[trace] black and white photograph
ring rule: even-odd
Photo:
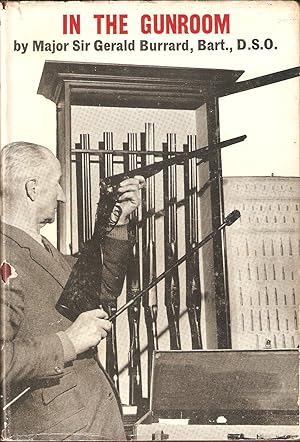
[[[296,1],[199,1],[1,1],[1,291],[1,440],[95,440],[179,440],[198,441],[259,439],[299,440],[299,294],[300,286],[299,41],[300,7]]]

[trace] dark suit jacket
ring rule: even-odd
[[[4,225],[1,232],[2,248],[2,263],[4,259],[15,268],[18,276],[1,287],[2,306],[1,310],[2,334],[4,344],[2,352],[2,364],[5,390],[7,403],[29,385],[31,389],[7,409],[8,417],[7,436],[18,439],[22,438],[53,439],[62,440],[68,438],[75,439],[80,433],[80,439],[125,439],[118,398],[104,370],[99,367],[89,353],[79,356],[75,361],[65,364],[62,344],[56,333],[67,328],[71,323],[56,311],[54,307],[71,271],[70,261],[49,243],[52,255],[41,245],[23,231],[12,226]],[[128,242],[107,238],[103,247],[105,264],[102,269],[103,289],[109,297],[118,295],[124,279],[128,248]]]

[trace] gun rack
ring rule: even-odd
[[[112,307],[111,314],[139,290],[149,284],[164,270],[224,221],[221,152],[212,148],[220,142],[219,111],[219,97],[294,77],[299,75],[299,67],[246,81],[236,82],[244,72],[240,70],[208,69],[46,61],[37,92],[56,104],[57,126],[57,154],[62,166],[62,185],[67,197],[67,203],[58,208],[58,247],[64,253],[76,252],[92,234],[95,209],[99,194],[99,182],[101,178],[142,167],[159,160],[208,145],[209,156],[204,163],[194,158],[179,166],[174,165],[150,178],[142,194],[142,207],[133,214],[129,227],[133,248],[125,290]],[[153,350],[217,348],[222,349],[231,348],[231,339],[225,239],[225,232],[219,232],[208,244],[169,276],[129,310],[128,317],[122,315],[114,322],[106,353],[106,366],[125,403],[138,404],[142,397],[149,397],[152,357]],[[115,331],[123,329],[122,336]]]

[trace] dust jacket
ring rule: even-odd
[[[65,1],[1,2],[1,148],[12,142],[31,143],[46,147],[60,160],[65,201],[59,202],[56,217],[41,230],[51,252],[79,256],[93,232],[101,184],[105,177],[145,175],[147,186],[141,192],[141,204],[128,221],[130,252],[122,293],[104,306],[112,319],[112,332],[98,345],[98,356],[111,390],[106,390],[87,372],[80,380],[74,376],[82,358],[49,367],[51,357],[62,343],[52,336],[71,324],[59,301],[68,278],[59,280],[64,264],[53,264],[60,289],[27,268],[28,261],[9,249],[13,245],[24,249],[35,241],[21,225],[10,223],[13,201],[5,195],[17,183],[9,180],[9,171],[1,170],[3,197],[1,210],[4,241],[1,246],[1,379],[2,439],[47,440],[91,440],[120,439],[118,413],[109,408],[110,399],[93,409],[86,392],[100,399],[106,394],[121,405],[127,440],[220,440],[249,438],[290,439],[299,438],[299,293],[300,235],[299,120],[299,4],[295,1],[188,1]],[[89,272],[76,295],[77,313],[93,308],[91,276]],[[92,414],[102,416],[103,426],[89,424]],[[36,368],[29,365],[37,356],[32,349],[37,342],[39,350]],[[24,160],[23,176],[28,175],[32,165]],[[71,289],[70,312],[76,297]],[[34,322],[31,304],[38,313]]]

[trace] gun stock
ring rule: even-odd
[[[129,331],[130,337],[130,341],[128,359],[129,373],[129,405],[138,405],[142,396],[142,380],[141,371],[140,348],[139,335],[140,313],[140,298],[135,303],[130,306],[128,310]],[[130,262],[132,269],[130,269],[127,275],[127,300],[131,300],[140,291],[139,276],[136,272],[137,266],[140,265],[135,251],[133,247],[133,256]]]
[[[115,319],[111,321],[112,323],[111,331],[107,334],[106,343],[106,370],[118,392],[119,390],[119,374],[118,365],[117,344],[116,321]],[[114,316],[117,310],[116,303],[104,305],[105,309],[110,317]]]
[[[186,260],[186,303],[191,331],[192,349],[201,349],[202,345],[201,328],[200,324],[201,320],[201,292],[199,266],[199,255],[197,251]],[[193,158],[186,162],[184,166],[184,186],[185,200],[186,250],[188,254],[198,241],[198,204],[197,167],[196,160]],[[186,153],[194,151],[196,143],[196,136],[188,136],[187,144],[183,146]]]
[[[187,260],[187,267],[190,266],[190,272],[188,272],[188,283],[187,302],[186,302],[191,331],[192,349],[202,349],[201,319],[201,291],[200,286],[199,263],[199,258],[196,252],[193,257]]]

